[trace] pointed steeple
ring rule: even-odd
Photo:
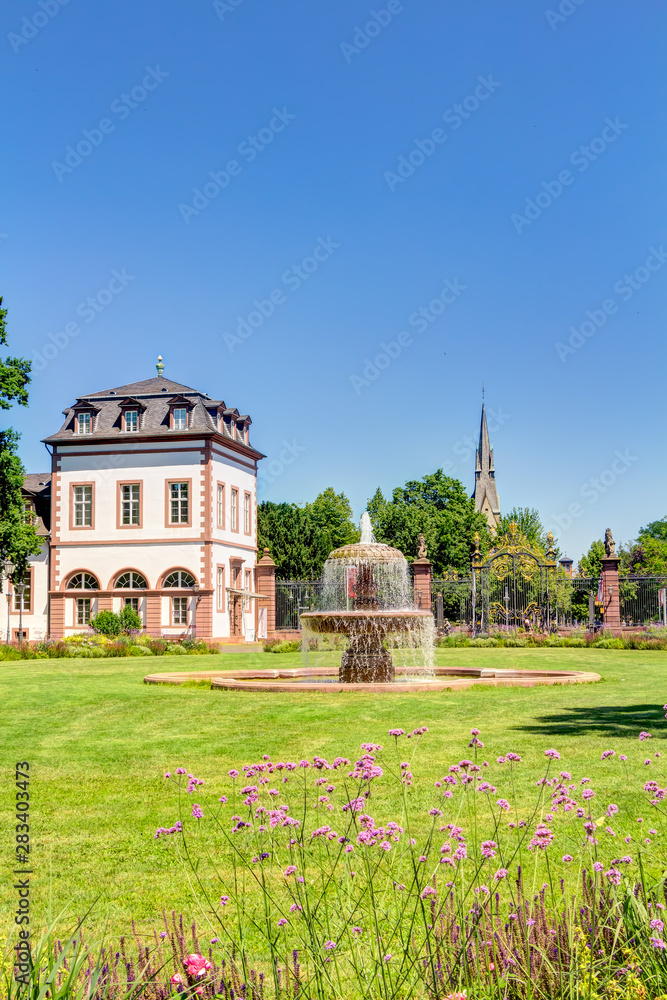
[[[490,529],[494,532],[501,518],[500,505],[496,487],[493,449],[490,444],[486,414],[484,401],[483,400],[480,429],[479,442],[476,454],[475,479],[475,485],[473,496],[475,503],[475,509],[484,513],[489,524]]]

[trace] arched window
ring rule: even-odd
[[[81,572],[73,575],[68,582],[67,589],[80,590],[99,590],[99,583],[93,575],[85,572]]]
[[[147,589],[148,585],[146,579],[139,573],[133,571],[129,571],[120,575],[115,582],[115,589]]]
[[[194,587],[196,582],[194,577],[189,572],[178,570],[169,574],[166,578],[163,584],[164,588],[190,588]]]

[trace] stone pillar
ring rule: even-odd
[[[426,558],[418,558],[413,561],[414,596],[416,607],[421,610],[429,611],[431,607],[431,562]]]
[[[52,592],[49,597],[50,609],[50,621],[49,638],[54,639],[59,639],[63,637],[65,633],[65,608],[66,594],[59,592]]]
[[[98,613],[102,611],[113,611],[113,594],[110,592],[98,592],[97,603],[97,609]]]
[[[257,593],[264,595],[269,600],[256,602],[257,606],[267,607],[267,637],[276,631],[276,571],[275,564],[270,555],[268,548],[264,548],[262,557],[256,565],[256,581]]]
[[[145,628],[147,633],[153,636],[160,637],[162,630],[162,617],[161,594],[148,592],[145,598]]]
[[[213,634],[213,594],[209,592],[205,592],[197,595],[195,618],[196,638],[211,639]]]
[[[603,618],[604,628],[618,634],[621,628],[620,613],[620,594],[618,569],[619,557],[613,554],[602,558],[603,606],[604,613]]]

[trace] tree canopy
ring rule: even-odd
[[[17,578],[23,575],[29,554],[39,554],[41,543],[31,522],[26,519],[23,506],[22,488],[25,476],[25,470],[18,455],[18,443],[20,436],[14,429],[0,429],[0,555],[1,559],[10,558],[16,566]],[[0,409],[8,410],[15,403],[26,406],[28,401],[27,385],[30,381],[31,362],[23,359],[9,357],[0,360]],[[2,306],[3,301],[0,296],[0,345],[7,346],[6,311]]]
[[[602,560],[605,555],[605,548],[604,543],[600,540],[595,540],[592,543],[587,554],[583,555],[579,562],[579,572],[582,577],[592,577],[597,580],[601,576],[602,570]]]
[[[490,541],[488,527],[485,516],[475,511],[474,503],[459,480],[447,477],[441,469],[418,480],[407,481],[405,485],[394,489],[391,500],[387,500],[379,488],[367,505],[377,540],[397,547],[409,558],[417,557],[418,535],[423,533],[435,576],[449,569],[464,571],[469,569],[474,548],[474,534],[479,531],[483,552],[488,551]]]
[[[267,546],[276,564],[276,576],[281,579],[314,579],[321,574],[325,560],[333,549],[358,540],[359,534],[352,521],[352,509],[348,499],[344,493],[337,493],[331,486],[318,495],[314,501],[301,506],[291,503],[276,503],[265,501],[258,506],[258,545],[260,550]]]
[[[621,568],[627,573],[646,575],[658,575],[667,574],[667,521],[663,520],[651,522],[640,530],[636,540],[621,548],[619,553],[621,557]]]
[[[520,532],[525,536],[531,544],[545,553],[548,549],[547,532],[543,526],[539,512],[535,508],[516,507],[502,517],[497,527],[497,535],[501,536],[507,533],[512,522],[516,523]]]

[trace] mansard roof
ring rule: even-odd
[[[132,441],[163,436],[172,440],[217,435],[223,437],[229,445],[256,458],[265,457],[249,445],[221,432],[218,418],[221,412],[248,426],[251,422],[248,415],[239,415],[238,409],[230,409],[224,401],[212,399],[205,393],[159,375],[148,379],[78,396],[74,404],[62,411],[66,419],[59,430],[43,440],[48,444],[74,443],[82,446],[91,441],[126,441],[129,435],[123,429],[122,412],[131,400],[143,412],[139,430],[131,434]],[[189,407],[188,427],[182,431],[170,427],[170,410],[176,401]],[[80,435],[75,433],[75,413],[87,408],[97,411],[90,434]]]

